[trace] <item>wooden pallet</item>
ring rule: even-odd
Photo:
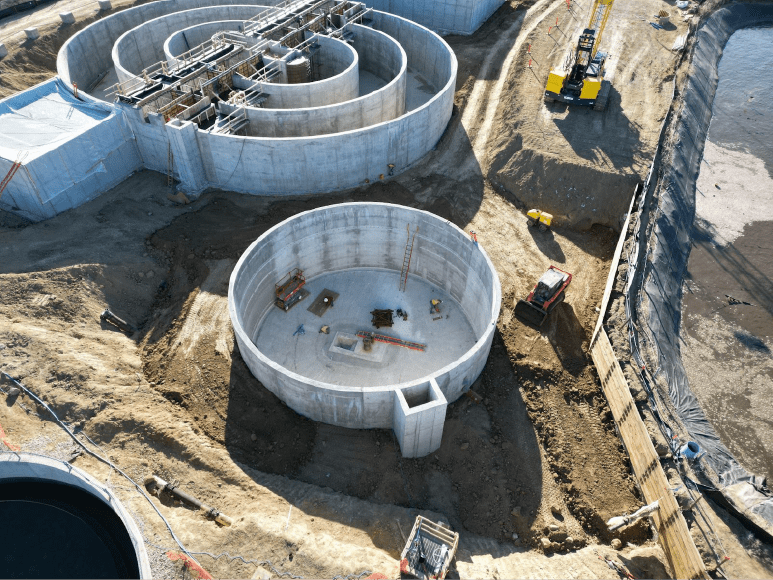
[[[617,425],[619,433],[628,452],[634,472],[647,504],[659,500],[659,509],[652,517],[658,533],[660,542],[676,578],[708,578],[702,559],[693,541],[686,523],[673,494],[647,430],[630,393],[629,386],[615,355],[605,330],[603,328],[597,333],[597,338],[591,349],[591,354],[601,380],[603,390]]]

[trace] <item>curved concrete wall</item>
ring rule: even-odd
[[[365,0],[366,4],[382,11],[398,15],[407,18],[442,34],[461,34],[468,35],[474,32],[503,4],[505,0],[434,0],[430,2],[423,0]]]
[[[255,15],[257,7],[253,5],[231,5],[229,6],[215,6],[193,9],[166,15],[147,21],[121,35],[112,47],[112,58],[118,79],[122,82],[135,78],[144,69],[165,59],[164,48],[165,42],[174,32],[214,20],[247,19]]]
[[[338,103],[356,98],[359,93],[359,57],[356,51],[345,42],[329,37],[319,37],[320,49],[317,55],[321,62],[327,62],[328,76],[322,80],[309,83],[290,84],[270,83],[258,83],[262,92],[269,95],[264,107],[274,109],[286,109],[319,107]],[[243,78],[239,88],[247,88],[254,84]],[[333,71],[340,71],[334,76],[330,76]],[[235,86],[239,81],[234,81]]]
[[[250,246],[237,263],[230,280],[228,299],[229,311],[241,355],[253,374],[269,389],[296,411],[315,420],[353,428],[388,428],[393,426],[395,390],[408,390],[435,381],[447,400],[454,401],[473,383],[482,370],[489,352],[501,304],[501,288],[497,274],[486,253],[455,225],[430,213],[401,206],[379,203],[351,203],[330,206],[299,214],[270,229]],[[324,273],[355,268],[377,268],[401,272],[405,239],[405,223],[419,225],[411,266],[411,274],[440,287],[460,304],[478,339],[474,346],[457,361],[422,378],[403,384],[374,387],[345,387],[313,380],[289,371],[262,354],[251,340],[262,317],[271,306],[275,282],[296,267],[302,268],[308,280]]]
[[[89,474],[74,466],[51,458],[23,452],[19,453],[0,453],[0,481],[6,480],[46,480],[65,484],[79,488],[100,500],[111,508],[121,520],[130,538],[136,554],[141,578],[146,579],[152,578],[152,573],[142,534],[133,519],[126,510],[118,498],[107,488]]]
[[[320,49],[317,55],[320,65],[320,79],[312,83],[289,84],[275,83],[255,83],[246,79],[239,74],[234,75],[234,86],[244,89],[259,85],[263,93],[270,95],[264,107],[275,109],[307,108],[334,104],[357,98],[359,91],[359,57],[357,51],[347,44],[339,40],[327,37],[319,37]],[[171,35],[164,43],[164,57],[172,65],[177,62],[175,57],[209,39],[217,32],[223,30],[238,30],[243,24],[243,20],[231,21],[209,22],[181,30]]]
[[[360,67],[381,67],[380,74],[391,81],[385,86],[367,95],[324,107],[287,109],[278,110],[273,108],[273,97],[268,99],[265,109],[249,107],[245,110],[250,121],[249,135],[253,137],[302,137],[338,133],[366,127],[397,118],[405,112],[405,96],[407,77],[407,57],[401,46],[383,32],[356,25],[354,47],[359,57]],[[321,83],[309,83],[308,88],[316,91]],[[220,106],[225,111],[234,111],[235,107]],[[274,85],[262,85],[268,89]],[[283,85],[284,88],[298,85]],[[245,82],[242,87],[250,86]]]
[[[261,124],[263,112],[251,112],[256,127],[249,137],[211,132],[185,121],[172,126],[157,114],[122,104],[113,105],[127,118],[143,166],[150,169],[166,171],[170,145],[174,153],[174,174],[180,181],[180,188],[193,196],[208,186],[261,195],[295,195],[334,191],[356,187],[393,172],[401,172],[420,159],[437,144],[451,118],[458,63],[452,50],[439,36],[419,25],[394,15],[372,11],[372,28],[353,26],[362,55],[362,67],[384,77],[397,74],[386,86],[359,100],[360,57],[354,49],[341,41],[324,37],[320,42],[344,58],[349,54],[353,60],[343,73],[322,81],[297,85],[264,84],[262,89],[271,93],[269,107],[295,106],[307,110],[275,112],[273,129]],[[63,82],[72,90],[71,82],[78,82],[83,94],[111,68],[112,44],[127,32],[136,29],[137,41],[143,41],[142,24],[159,18],[175,31],[186,22],[177,14],[164,17],[172,12],[194,11],[198,14],[223,14],[221,10],[194,10],[214,6],[253,6],[249,0],[161,0],[110,15],[77,33],[61,48],[56,65]],[[438,91],[427,102],[405,113],[407,86],[405,74],[419,74]],[[153,56],[142,56],[137,49],[137,59],[155,60]],[[234,75],[234,86],[239,89],[239,75]],[[333,107],[331,111],[314,110],[328,105]],[[282,102],[293,90],[292,102]],[[272,4],[275,0],[260,0],[260,4]],[[167,37],[154,50],[162,50]],[[303,133],[298,130],[305,123],[308,129]],[[153,38],[167,34],[163,32],[154,33]]]
[[[244,5],[253,4],[248,0],[158,0],[112,14],[93,23],[68,39],[59,51],[57,58],[57,74],[72,89],[72,83],[76,81],[82,92],[99,80],[101,74],[113,67],[112,56],[112,48],[119,37],[125,32],[149,20],[173,13],[203,7],[225,5]],[[254,4],[257,14],[264,5],[277,5],[279,0],[261,0]]]
[[[416,162],[437,144],[447,125],[452,113],[457,67],[456,56],[443,39],[423,27],[399,17],[380,13],[373,13],[374,27],[397,40],[406,52],[409,67],[417,71],[439,89],[438,93],[422,106],[390,121],[346,132],[310,137],[279,138],[255,137],[236,138],[197,130],[198,150],[201,156],[203,170],[209,182],[225,189],[259,194],[286,195],[340,190],[358,186],[389,173],[389,164],[394,164],[396,171],[401,171]]]
[[[177,63],[176,57],[185,52],[209,40],[217,33],[221,31],[239,31],[245,21],[242,20],[223,20],[203,23],[179,30],[171,35],[166,40],[163,47],[165,60],[172,66]]]

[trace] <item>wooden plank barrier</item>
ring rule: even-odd
[[[676,578],[709,578],[702,559],[693,541],[686,523],[673,494],[647,430],[630,393],[629,387],[605,330],[601,328],[591,348],[591,355],[602,383],[602,387],[624,444],[628,452],[634,472],[647,504],[659,500],[659,509],[652,516],[660,542]]]

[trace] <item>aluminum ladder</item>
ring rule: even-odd
[[[407,240],[404,255],[404,259],[402,267],[399,285],[399,291],[405,292],[409,270],[415,238],[419,229],[418,225],[411,236],[410,225],[407,225]]]

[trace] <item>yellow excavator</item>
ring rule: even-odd
[[[570,57],[563,70],[550,70],[544,96],[546,102],[558,101],[570,104],[589,106],[597,110],[605,110],[611,86],[610,82],[604,79],[604,70],[607,54],[599,51],[602,35],[615,0],[594,0],[588,27],[581,33],[575,52]]]

